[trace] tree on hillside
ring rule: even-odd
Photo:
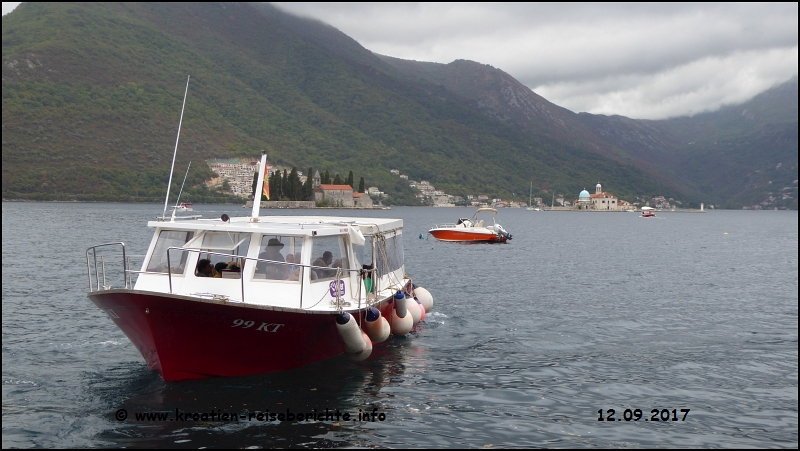
[[[354,175],[352,170],[350,170],[347,179],[345,183],[351,187],[352,188],[354,188]]]
[[[365,182],[364,177],[361,177],[359,183],[358,192],[360,193],[364,193],[365,191]]]
[[[306,183],[303,186],[303,200],[309,201],[310,200],[314,200],[313,188],[312,167],[308,168]]]
[[[281,196],[281,176],[280,171],[275,171],[269,178],[270,200],[279,200]]]
[[[294,166],[289,174],[287,183],[288,187],[288,196],[291,200],[295,201],[299,200],[303,200],[302,185],[299,178],[297,168]]]
[[[326,170],[321,176],[321,184],[331,184],[331,181],[330,176],[328,171]]]
[[[337,172],[333,181],[334,186],[335,185],[340,185],[344,184],[341,178]]]

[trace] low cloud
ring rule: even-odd
[[[653,119],[713,110],[723,105],[745,101],[760,92],[797,74],[798,32],[798,3],[758,4],[352,4],[277,3],[281,9],[299,15],[319,19],[336,27],[371,51],[400,58],[445,63],[458,59],[467,59],[491,65],[507,72],[548,100],[572,110]]]

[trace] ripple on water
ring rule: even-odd
[[[434,224],[472,213],[462,209],[399,208],[389,211],[346,213],[404,218],[406,271],[434,294],[436,306],[414,333],[376,348],[374,358],[358,364],[341,357],[288,372],[244,377],[167,383],[149,369],[124,335],[86,299],[85,250],[90,244],[125,240],[133,254],[143,254],[152,233],[144,225],[160,207],[151,205],[3,203],[3,447],[239,447],[711,447],[797,447],[797,212],[715,212],[704,215],[667,215],[660,221],[641,221],[633,215],[553,213],[502,210],[497,219],[515,236],[510,245],[462,246],[414,238]],[[338,409],[351,412],[375,409],[387,416],[384,422],[327,421],[296,424],[272,422],[175,422],[117,421],[113,413],[122,408],[132,412],[213,411],[243,412],[261,409]],[[691,409],[685,421],[649,422],[651,409]],[[597,421],[599,410],[615,409],[620,419],[625,409],[642,409],[642,421]],[[195,211],[209,217],[240,212],[238,206],[196,206]],[[44,267],[52,268],[45,283],[30,278]],[[23,226],[35,219],[43,225],[35,231]],[[51,267],[54,253],[63,265]],[[82,229],[78,236],[68,231],[77,225]]]

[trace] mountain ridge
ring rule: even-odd
[[[527,192],[531,178],[537,195],[547,197],[555,190],[568,196],[599,179],[614,192],[631,200],[656,195],[680,198],[688,205],[717,198],[697,190],[698,182],[677,177],[657,157],[661,148],[673,153],[684,123],[667,126],[625,118],[610,119],[574,113],[545,100],[498,68],[460,60],[447,67],[427,66],[415,74],[414,63],[401,63],[373,53],[330,25],[285,14],[269,4],[24,4],[3,19],[3,198],[47,198],[54,182],[64,189],[54,191],[75,199],[124,198],[126,192],[146,186],[147,196],[155,196],[158,177],[166,178],[186,72],[193,73],[178,163],[218,156],[254,156],[264,147],[275,161],[285,164],[365,174],[368,183],[396,190],[398,198],[414,204],[413,192],[387,170],[396,168],[416,179],[426,179],[452,194],[483,193],[506,197]],[[634,137],[636,132],[653,140],[652,150],[642,149],[613,136]],[[208,173],[198,169],[195,186]],[[776,118],[764,111],[765,121],[772,125]]]

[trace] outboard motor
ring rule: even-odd
[[[512,235],[507,232],[500,224],[495,224],[494,226],[494,230],[496,230],[499,238],[504,241],[512,239]]]

